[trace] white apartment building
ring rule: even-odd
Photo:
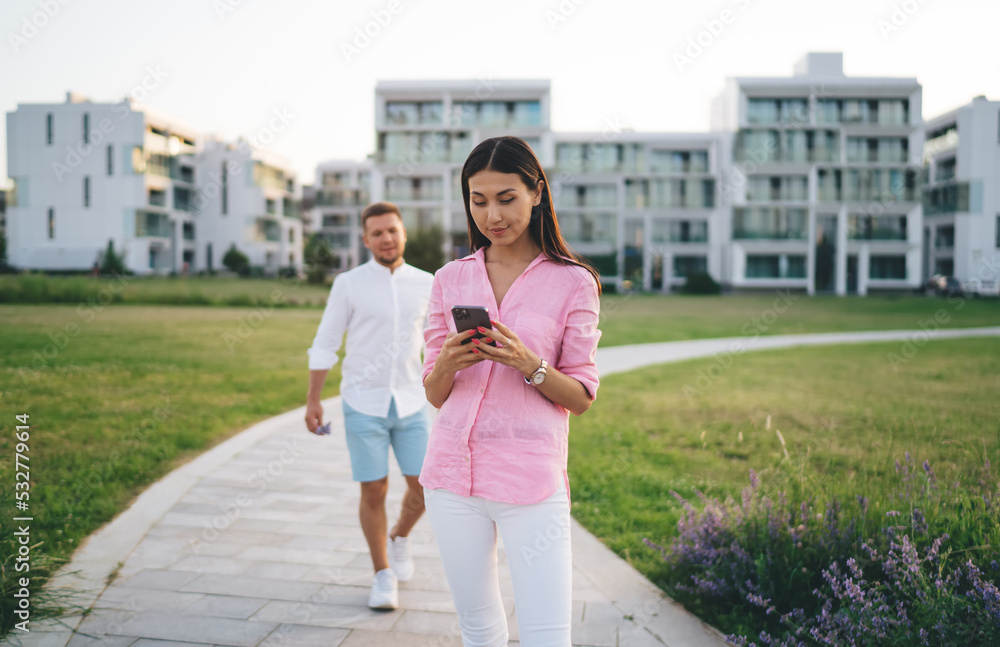
[[[275,274],[279,269],[290,267],[298,268],[302,266],[303,232],[297,196],[299,192],[295,174],[289,162],[264,150],[254,150],[247,141],[227,142],[211,138],[206,140],[198,156],[199,186],[198,214],[200,222],[197,237],[200,252],[199,267],[221,268],[224,255],[232,247],[246,255],[251,266],[260,268],[266,274]]]
[[[467,254],[467,222],[461,194],[460,173],[467,156],[478,142],[493,136],[512,135],[526,139],[544,164],[551,159],[550,102],[550,83],[546,80],[457,80],[453,81],[382,81],[377,84],[375,100],[376,149],[371,177],[371,202],[387,200],[399,205],[407,230],[438,225],[444,231],[446,258]]]
[[[788,288],[839,294],[865,294],[872,290],[911,290],[921,285],[922,208],[919,187],[923,133],[920,84],[914,78],[873,78],[844,76],[841,53],[809,53],[795,67],[792,77],[760,78],[729,78],[713,109],[713,127],[732,132],[722,190],[732,212],[728,267],[722,278],[734,288]]]
[[[721,137],[716,134],[683,134],[620,132],[554,134],[555,161],[546,171],[553,189],[556,211],[563,235],[575,251],[591,260],[607,282],[620,283],[650,291],[668,291],[681,286],[691,272],[707,272],[716,277],[724,275],[723,253],[728,213],[719,207],[718,188]]]
[[[927,279],[936,274],[957,277],[967,291],[995,293],[1000,285],[1000,184],[1000,101],[989,101],[982,96],[963,106],[924,122],[925,183],[923,192],[924,260],[922,278]]]
[[[468,254],[467,222],[460,186],[461,167],[474,146],[485,138],[511,134],[525,139],[537,154],[549,178],[561,228],[573,249],[594,261],[610,283],[627,279],[650,289],[665,290],[682,283],[688,271],[722,272],[723,253],[718,245],[710,251],[709,240],[723,240],[724,217],[718,208],[717,181],[719,162],[719,135],[640,134],[616,131],[596,134],[553,133],[550,122],[550,85],[548,81],[498,80],[497,81],[382,81],[376,87],[376,151],[369,162],[325,162],[316,168],[316,226],[341,258],[341,267],[348,268],[369,258],[361,242],[360,211],[371,202],[390,200],[399,206],[408,230],[439,225],[446,234],[446,258]]]
[[[71,91],[62,104],[19,104],[17,110],[7,113],[8,171],[13,187],[8,194],[8,263],[18,268],[48,270],[90,270],[111,241],[130,272],[145,274],[220,269],[223,252],[233,243],[250,257],[251,264],[274,270],[283,265],[301,265],[301,225],[296,212],[294,175],[285,163],[264,162],[264,153],[252,152],[252,162],[243,164],[241,173],[222,192],[218,173],[226,146],[213,141],[204,149],[201,133],[173,118],[126,99],[118,103],[96,103]],[[227,195],[234,208],[223,215],[221,195]],[[250,156],[232,145],[231,159]]]
[[[338,258],[337,268],[346,269],[357,266],[370,258],[369,250],[363,244],[360,217],[362,211],[370,202],[371,188],[374,166],[372,162],[328,161],[318,164],[315,180],[315,203],[312,216],[311,231],[317,232],[336,253]]]
[[[7,113],[8,173],[13,183],[8,208],[8,256],[11,266],[30,269],[89,270],[112,240],[116,252],[123,255],[128,269],[138,274],[179,269],[191,247],[197,134],[192,128],[126,100],[119,103],[95,103],[69,92],[63,104],[20,104],[16,111]]]

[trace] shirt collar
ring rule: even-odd
[[[395,271],[391,270],[377,261],[373,256],[365,264],[370,266],[370,271],[379,272],[391,276],[397,273],[403,273],[405,272],[404,268],[408,268],[410,266],[405,262],[395,269]]]

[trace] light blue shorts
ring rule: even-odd
[[[342,400],[347,442],[350,456],[353,480],[359,482],[377,481],[388,476],[388,449],[391,444],[402,474],[409,476],[419,476],[427,447],[429,422],[426,407],[411,415],[403,418],[398,417],[394,400],[392,399],[387,417],[372,416],[359,412]]]

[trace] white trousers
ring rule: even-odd
[[[549,498],[536,504],[521,505],[497,502],[477,497],[463,497],[445,489],[425,489],[425,506],[439,549],[460,622],[465,647],[506,647],[508,638],[506,618],[500,594],[497,566],[497,527],[503,539],[512,580],[520,644],[524,647],[570,647],[572,574],[569,503],[564,486]]]

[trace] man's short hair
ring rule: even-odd
[[[364,209],[361,214],[361,218],[362,230],[365,231],[365,223],[369,218],[390,213],[396,213],[402,222],[402,215],[398,207],[393,203],[386,201],[372,203]]]

